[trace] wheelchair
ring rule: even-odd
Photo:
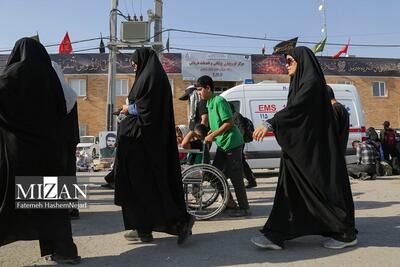
[[[209,150],[207,145],[203,145],[203,151],[192,151],[189,153],[200,153],[202,156],[202,163],[187,166],[183,165],[182,168],[182,180],[184,189],[185,199],[187,205],[187,209],[190,214],[196,217],[197,220],[204,220],[213,218],[224,210],[227,204],[229,196],[229,186],[226,178],[220,170],[209,163]]]

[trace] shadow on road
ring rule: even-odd
[[[320,244],[326,239],[318,236],[308,236],[288,241],[284,250],[280,251],[269,251],[256,248],[249,242],[250,238],[259,234],[259,227],[222,231],[213,233],[195,234],[189,239],[187,244],[182,247],[176,246],[176,237],[171,237],[156,239],[154,243],[129,250],[117,256],[92,257],[84,259],[81,266],[176,266],[220,266],[245,264],[288,263],[311,259],[325,258],[365,247],[400,247],[400,216],[378,218],[374,217],[357,218],[357,226],[360,232],[358,237],[359,245],[355,247],[341,250],[331,250],[323,248]]]

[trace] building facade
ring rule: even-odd
[[[255,82],[266,80],[288,83],[289,79],[284,65],[285,61],[283,57],[270,55],[234,56],[221,55],[217,57],[199,53],[195,55],[188,53],[179,54],[173,53],[167,53],[160,56],[161,61],[168,75],[172,89],[176,124],[187,124],[187,102],[178,100],[188,86],[192,84],[197,77],[206,73],[214,77],[217,91],[223,91],[241,83],[246,79],[251,79]],[[366,127],[382,128],[383,121],[389,120],[393,128],[400,128],[400,59],[358,58],[344,58],[334,59],[327,57],[318,57],[328,83],[336,83],[353,84],[357,89],[361,99],[366,119]],[[71,55],[51,55],[53,61],[58,62],[63,69],[66,79],[78,94],[78,106],[80,129],[81,135],[96,135],[101,131],[106,130],[107,90],[108,86],[108,54],[73,54]],[[130,65],[130,55],[120,54],[118,58],[115,109],[121,107],[124,103],[135,78]],[[7,55],[0,55],[0,69],[5,64]]]

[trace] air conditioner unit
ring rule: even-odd
[[[121,39],[122,41],[135,42],[139,42],[148,40],[149,38],[150,31],[149,30],[149,23],[146,21],[123,21],[125,22],[121,22],[120,33]]]

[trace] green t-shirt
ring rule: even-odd
[[[223,123],[225,121],[232,118],[232,112],[229,104],[223,97],[214,95],[207,101],[208,114],[209,118],[209,123],[211,131],[216,131]],[[219,148],[225,151],[232,149],[244,144],[243,138],[238,127],[234,124],[230,129],[215,138],[216,143]]]

